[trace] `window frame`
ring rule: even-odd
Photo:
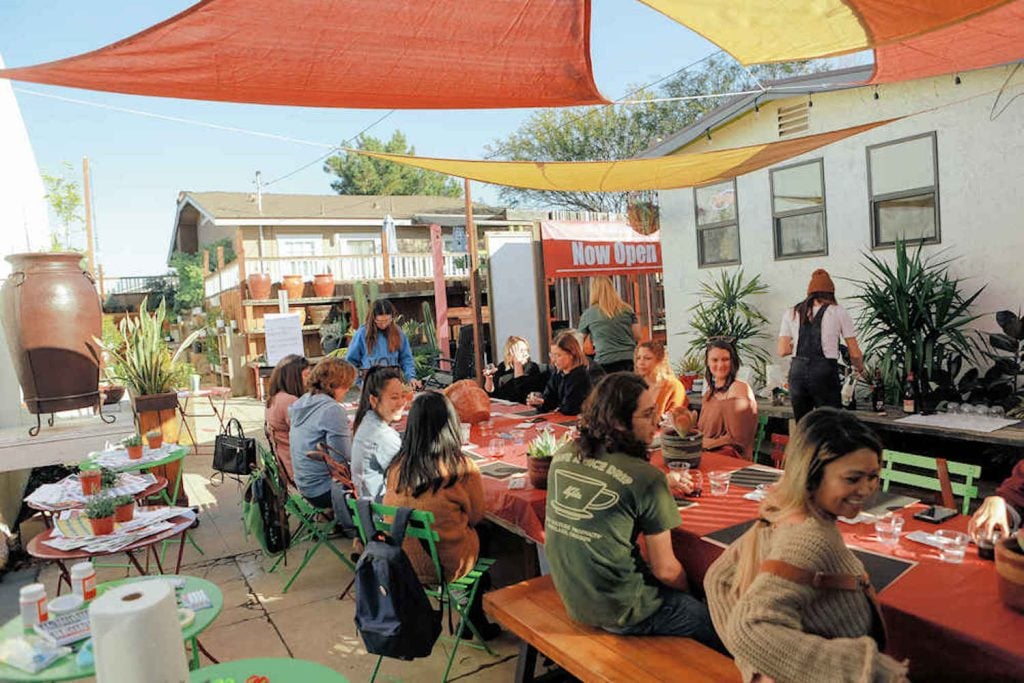
[[[693,210],[695,222],[695,234],[699,269],[724,267],[742,264],[742,246],[739,225],[739,201],[737,183],[735,177],[728,180],[721,180],[700,185],[693,187]],[[719,185],[723,185],[731,181],[735,202],[735,216],[733,220],[710,223],[701,225],[699,221],[699,208],[697,196],[698,189]],[[733,260],[710,262],[705,259],[704,248],[700,235],[704,231],[729,227],[734,226],[736,231],[737,251],[737,258]]]
[[[871,250],[895,249],[895,241],[887,242],[881,241],[877,219],[876,204],[880,202],[932,194],[934,203],[934,217],[935,233],[934,237],[905,239],[906,244],[911,245],[941,244],[941,224],[937,135],[937,130],[925,132],[866,146],[865,153],[867,176],[867,188],[871,246]],[[901,144],[930,136],[932,144],[933,185],[876,195],[873,193],[871,153],[873,149]]]
[[[775,261],[798,259],[821,256],[827,256],[829,252],[829,246],[827,220],[827,203],[823,156],[807,160],[769,169],[769,177],[770,191],[769,198],[772,217],[772,230],[774,257]],[[775,173],[810,164],[817,164],[822,200],[820,207],[805,209],[796,209],[780,212],[775,211],[775,201],[774,179]],[[823,237],[823,249],[816,251],[785,255],[781,253],[780,219],[796,216],[814,214],[821,213]]]

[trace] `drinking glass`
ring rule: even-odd
[[[486,420],[478,423],[478,427],[481,435],[484,436],[491,436],[493,429],[493,425],[490,420]]]
[[[708,474],[708,479],[710,483],[710,491],[712,496],[723,496],[727,494],[729,488],[731,472],[726,471],[713,471]]]
[[[951,563],[960,563],[963,561],[968,543],[969,537],[966,533],[947,529],[941,529],[934,532],[934,537],[942,544],[940,548],[940,560]]]
[[[692,491],[686,495],[690,497],[699,497],[702,495],[703,483],[703,475],[701,471],[696,469],[690,469],[689,474],[691,481]]]
[[[505,443],[503,439],[499,438],[492,438],[489,442],[488,453],[491,458],[500,459],[504,457],[505,451]]]
[[[905,521],[903,517],[892,513],[888,513],[875,521],[874,527],[879,541],[886,546],[894,546],[898,544],[902,529],[904,525]]]
[[[460,432],[463,444],[469,444],[471,436],[471,424],[463,422],[464,423],[460,423]]]
[[[513,429],[512,432],[513,442],[517,448],[521,447],[525,445],[525,434],[524,430],[518,429]]]

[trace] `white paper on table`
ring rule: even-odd
[[[896,423],[911,424],[961,430],[989,433],[1017,423],[1019,420],[986,416],[942,413],[928,415],[912,415],[893,421]]]
[[[304,355],[300,314],[265,314],[264,323],[267,365],[276,365],[283,357],[291,354]]]

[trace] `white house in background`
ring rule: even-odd
[[[885,119],[897,120],[768,168],[707,186],[660,192],[660,202],[669,352],[673,361],[684,354],[688,343],[689,308],[695,304],[700,283],[717,277],[722,268],[743,268],[748,275],[760,274],[771,290],[755,303],[772,321],[768,332],[774,340],[784,309],[804,297],[811,271],[826,267],[837,283],[837,297],[849,304],[854,285],[841,279],[863,277],[863,252],[887,256],[897,235],[924,241],[926,255],[944,250],[954,258],[950,272],[968,279],[968,287],[988,286],[973,310],[984,313],[1024,306],[1024,68],[1009,65],[966,73],[879,86],[843,87],[834,84],[863,81],[870,77],[870,67],[823,73],[780,82],[786,89],[735,98],[647,152],[647,156],[692,153],[750,145],[830,131]],[[978,320],[978,328],[997,330],[993,315]]]

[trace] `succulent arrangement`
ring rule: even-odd
[[[527,455],[531,458],[545,459],[550,458],[561,448],[571,443],[572,439],[568,433],[560,437],[556,438],[553,432],[549,430],[543,430],[536,438],[532,440],[527,449]]]
[[[85,506],[84,512],[86,517],[90,519],[102,519],[114,516],[116,508],[115,499],[116,498],[104,495],[95,495],[88,500]]]
[[[115,496],[114,495],[113,499],[115,507],[119,507],[127,505],[134,503],[134,497],[128,494]]]
[[[142,445],[142,438],[138,433],[131,435],[122,440],[122,445],[126,447],[137,447]]]

